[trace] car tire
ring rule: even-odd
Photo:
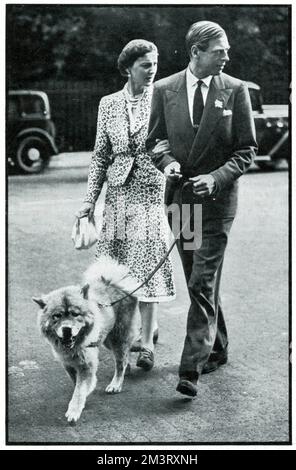
[[[19,141],[16,150],[14,161],[16,169],[22,173],[30,174],[34,174],[42,172],[49,162],[50,152],[47,143],[43,139],[38,136],[28,136]]]

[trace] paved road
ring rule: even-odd
[[[9,178],[9,298],[8,325],[9,406],[8,435],[10,443],[44,444],[61,443],[91,443],[95,444],[122,443],[184,443],[188,444],[201,443],[283,443],[289,440],[288,409],[288,174],[285,167],[275,172],[258,172],[255,168],[241,179],[239,212],[231,234],[222,283],[222,291],[230,338],[230,362],[215,373],[201,377],[197,399],[189,400],[175,392],[178,365],[183,343],[187,310],[189,303],[183,275],[178,257],[175,252],[173,256],[178,294],[176,302],[160,305],[160,338],[157,346],[155,368],[147,374],[134,366],[121,395],[105,395],[104,389],[112,377],[113,365],[108,351],[102,350],[96,390],[90,397],[79,423],[74,427],[67,425],[64,416],[72,390],[72,385],[59,364],[53,360],[50,349],[39,335],[36,325],[37,307],[31,300],[32,296],[64,285],[78,282],[81,274],[93,258],[94,248],[87,252],[74,252],[70,236],[74,213],[79,206],[85,190],[89,154],[61,155],[54,159],[45,174],[36,176],[14,176]]]

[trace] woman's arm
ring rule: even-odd
[[[149,123],[148,136],[146,142],[146,148],[156,168],[163,172],[166,166],[176,161],[173,157],[171,153],[169,146],[167,151],[153,151],[158,142],[166,142],[168,138],[166,124],[164,109],[163,98],[162,93],[157,84],[155,84],[152,98],[150,119]]]
[[[98,111],[97,128],[96,140],[89,169],[88,179],[87,192],[84,202],[93,203],[94,205],[98,198],[104,183],[109,162],[109,157],[111,150],[111,146],[107,132],[106,126],[109,113],[108,112],[108,101],[103,97],[100,102]]]

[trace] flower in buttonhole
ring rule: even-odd
[[[218,99],[216,99],[215,102],[215,107],[218,108],[222,108],[223,106],[223,101],[222,101]]]

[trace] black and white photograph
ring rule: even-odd
[[[52,3],[7,3],[1,10],[5,24],[5,165],[6,242],[5,383],[5,448],[29,449],[110,448],[181,449],[247,448],[292,448],[292,398],[291,343],[292,339],[291,244],[291,77],[292,5],[287,3],[228,3],[130,2]]]

